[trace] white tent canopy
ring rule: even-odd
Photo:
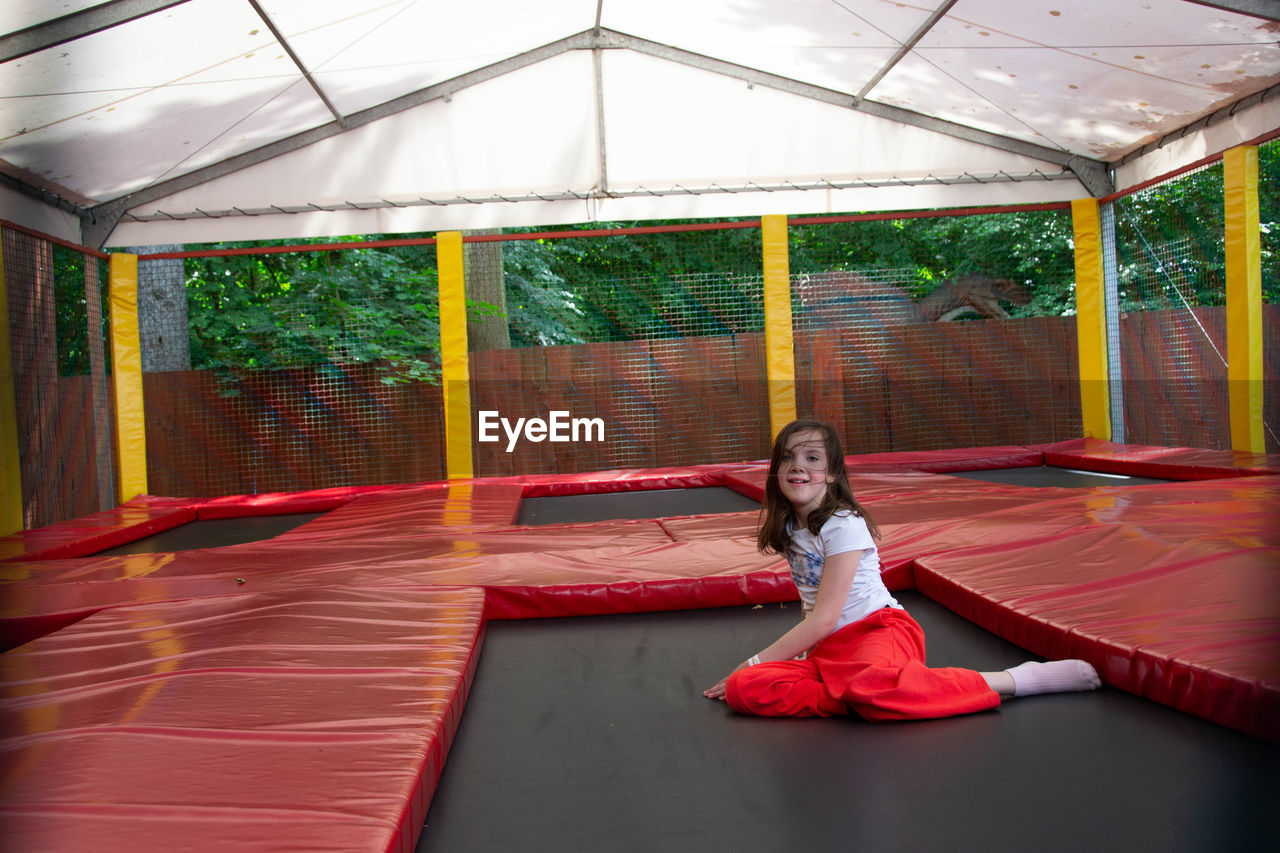
[[[7,0],[0,23],[0,216],[89,245],[139,245],[630,220],[912,209],[1053,201],[1104,195],[1280,128],[1280,2],[1159,0],[563,0],[180,0]]]

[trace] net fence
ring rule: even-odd
[[[1264,404],[1263,425],[1265,448],[1268,453],[1280,453],[1280,138],[1259,145],[1259,207],[1261,258]]]
[[[268,244],[136,247],[149,489],[154,494],[209,496],[441,480],[446,477],[436,247],[426,235],[327,247]],[[760,225],[758,221],[468,234],[464,259],[475,474],[481,477],[745,461],[767,457],[770,437]],[[788,234],[797,413],[835,422],[850,453],[1042,443],[1079,437],[1081,429],[1071,215],[1064,207],[791,219]],[[1112,331],[1120,362],[1123,438],[1131,444],[1228,448],[1222,166],[1212,164],[1113,201],[1118,312]],[[105,256],[5,226],[4,265],[18,414],[25,525],[32,528],[115,505]],[[1276,453],[1280,269],[1280,141],[1260,146],[1266,443]]]
[[[472,400],[477,419],[476,468],[480,475],[666,466],[752,459],[767,453],[769,437],[763,346],[764,319],[759,227],[710,229],[612,235],[595,232],[503,241],[498,246],[505,286],[488,290],[505,293],[504,315],[511,345],[471,353]],[[554,413],[570,424],[579,421],[600,425],[588,438],[585,427],[576,442],[570,429],[561,433],[570,440],[516,438],[515,424],[522,418],[550,421]],[[469,294],[486,292],[472,264],[467,271]]]
[[[1121,357],[1124,440],[1130,443],[1220,449],[1231,448],[1228,382],[1224,173],[1220,159],[1115,200],[1114,206],[1119,307],[1118,340]],[[1277,429],[1280,419],[1277,331],[1280,326],[1280,256],[1276,242],[1280,218],[1280,143],[1274,140],[1259,147],[1259,193],[1260,213],[1265,450],[1280,451]]]
[[[438,370],[439,337],[435,251],[430,245],[399,245],[395,247],[234,255],[239,247],[223,246],[208,250],[216,254],[179,261],[140,254],[138,299],[144,363],[149,488],[157,494],[207,496],[439,480],[445,476]],[[186,325],[166,321],[183,313]]]
[[[111,395],[107,384],[110,354],[107,339],[106,265],[102,258],[11,227],[2,228],[2,248],[14,387],[23,524],[27,529],[89,514],[115,506],[115,474],[111,432]]]
[[[791,229],[792,300],[798,408],[842,429],[847,452],[856,453],[1051,442],[1078,435],[1080,419],[1069,211],[1047,210],[947,217],[860,220],[796,225]]]
[[[1125,440],[1131,443],[1216,448],[1230,448],[1226,355],[1224,200],[1222,165],[1219,161],[1123,197],[1114,202],[1121,363]]]

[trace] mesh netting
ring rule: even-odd
[[[442,420],[438,375],[439,330],[434,246],[413,245],[328,252],[301,252],[190,258],[174,267],[172,260],[141,258],[139,265],[139,311],[145,363],[176,365],[187,351],[191,368],[144,372],[150,490],[167,495],[220,495],[434,480],[444,478]],[[143,306],[184,302],[189,312],[189,335],[178,341],[161,331],[166,319],[179,311],[157,310],[149,322]]]
[[[328,251],[225,247],[183,259],[160,257],[176,247],[140,247],[138,298],[150,492],[171,495],[216,495],[437,480],[445,478],[435,246],[423,237]],[[768,454],[769,436],[760,223],[472,234],[464,246],[476,476],[758,460]],[[1078,437],[1081,428],[1070,211],[1043,207],[996,213],[792,220],[788,232],[797,412],[835,422],[851,453],[1048,442]],[[1226,393],[1222,168],[1215,164],[1121,198],[1103,214],[1114,217],[1120,317],[1111,330],[1121,358],[1123,416],[1116,425],[1129,443],[1217,448],[1230,446]],[[26,526],[81,516],[114,504],[104,260],[6,227],[4,255],[15,374]],[[1280,322],[1280,142],[1270,142],[1260,155],[1267,449],[1277,451],[1277,328]],[[538,419],[553,430],[558,416],[565,442],[506,430]]]
[[[4,268],[15,392],[24,527],[32,528],[96,512],[115,505],[108,369],[106,281],[105,263],[99,258],[8,227],[2,229]]]
[[[1223,171],[1220,161],[1118,199],[1114,204],[1120,316],[1119,331],[1123,383],[1125,439],[1128,443],[1209,448],[1230,448],[1230,436],[1226,376],[1225,261]]]
[[[767,454],[769,437],[764,371],[760,229],[756,227],[607,236],[584,234],[537,239],[509,239],[501,244],[506,323],[512,347],[473,352],[470,361],[478,439],[486,434],[482,417],[493,425],[486,433],[497,440],[476,442],[477,475],[658,466],[754,459]],[[549,419],[554,411],[569,421],[599,419],[604,440],[554,441],[510,440],[500,418],[514,426],[519,418]],[[468,265],[468,293],[493,292]]]
[[[1263,415],[1265,448],[1268,453],[1280,453],[1280,138],[1259,146],[1259,192],[1260,218],[1263,341],[1264,411]]]
[[[844,433],[848,453],[1046,442],[1079,436],[1080,414],[1072,287],[1074,276],[1069,212],[1047,210],[978,216],[799,224],[791,229],[791,259],[798,410],[832,422]]]

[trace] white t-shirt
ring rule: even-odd
[[[792,578],[798,589],[806,617],[814,607],[826,557],[845,552],[859,550],[863,551],[847,598],[835,630],[857,621],[885,606],[901,609],[901,605],[892,597],[882,581],[877,548],[864,519],[847,510],[839,510],[830,517],[816,536],[806,528],[796,529],[788,527],[790,539],[786,554]]]

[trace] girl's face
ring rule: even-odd
[[[777,475],[781,492],[792,504],[799,519],[806,519],[809,513],[820,505],[826,494],[828,486],[833,480],[829,472],[828,457],[823,434],[817,430],[804,430],[792,435],[787,441],[777,469]]]

